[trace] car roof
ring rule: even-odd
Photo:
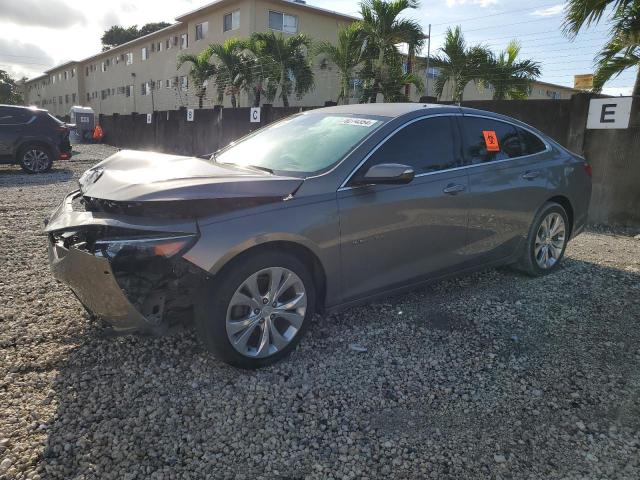
[[[38,108],[33,106],[14,105],[4,104],[0,104],[0,108],[8,108],[24,110],[47,112],[47,110]]]
[[[459,107],[450,105],[419,103],[370,103],[368,104],[362,104],[344,105],[322,108],[308,111],[304,113],[347,114],[380,116],[395,118],[420,110],[429,110],[446,109],[459,111]]]

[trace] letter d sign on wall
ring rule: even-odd
[[[630,117],[633,97],[614,97],[612,98],[591,99],[590,102],[587,124],[587,129],[624,129],[628,128]]]

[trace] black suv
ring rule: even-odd
[[[39,173],[49,171],[54,159],[71,159],[71,146],[69,140],[70,126],[54,117],[45,110],[29,107],[5,105],[0,105],[0,163],[20,164],[27,173]]]

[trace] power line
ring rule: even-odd
[[[458,20],[455,23],[459,24],[481,19],[485,19],[489,17],[493,17],[513,13],[517,13],[532,10],[540,9],[546,7],[555,6],[559,4],[556,2],[552,2],[554,3],[542,4],[535,7],[530,7],[522,9],[512,10],[507,10],[502,12],[474,17]],[[435,26],[449,25],[453,22],[445,22],[437,24],[432,24],[432,27]]]

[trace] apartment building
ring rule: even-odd
[[[53,114],[61,116],[68,114],[70,107],[79,104],[92,107],[97,113],[110,114],[145,113],[197,106],[198,102],[188,76],[189,65],[177,69],[177,55],[184,53],[199,53],[211,43],[221,43],[230,38],[246,38],[256,31],[273,31],[285,34],[306,33],[315,41],[335,41],[339,29],[354,21],[355,17],[308,5],[302,0],[218,0],[178,17],[173,25],[127,43],[76,62],[70,62],[47,71],[41,76],[27,81],[24,86],[25,102],[47,109]],[[339,72],[321,57],[315,59],[316,89],[302,99],[290,98],[291,105],[318,105],[334,97],[339,87]],[[209,92],[204,106],[215,105],[216,92]],[[249,99],[241,94],[240,105],[249,107]],[[230,105],[229,97],[225,95],[225,106]]]

